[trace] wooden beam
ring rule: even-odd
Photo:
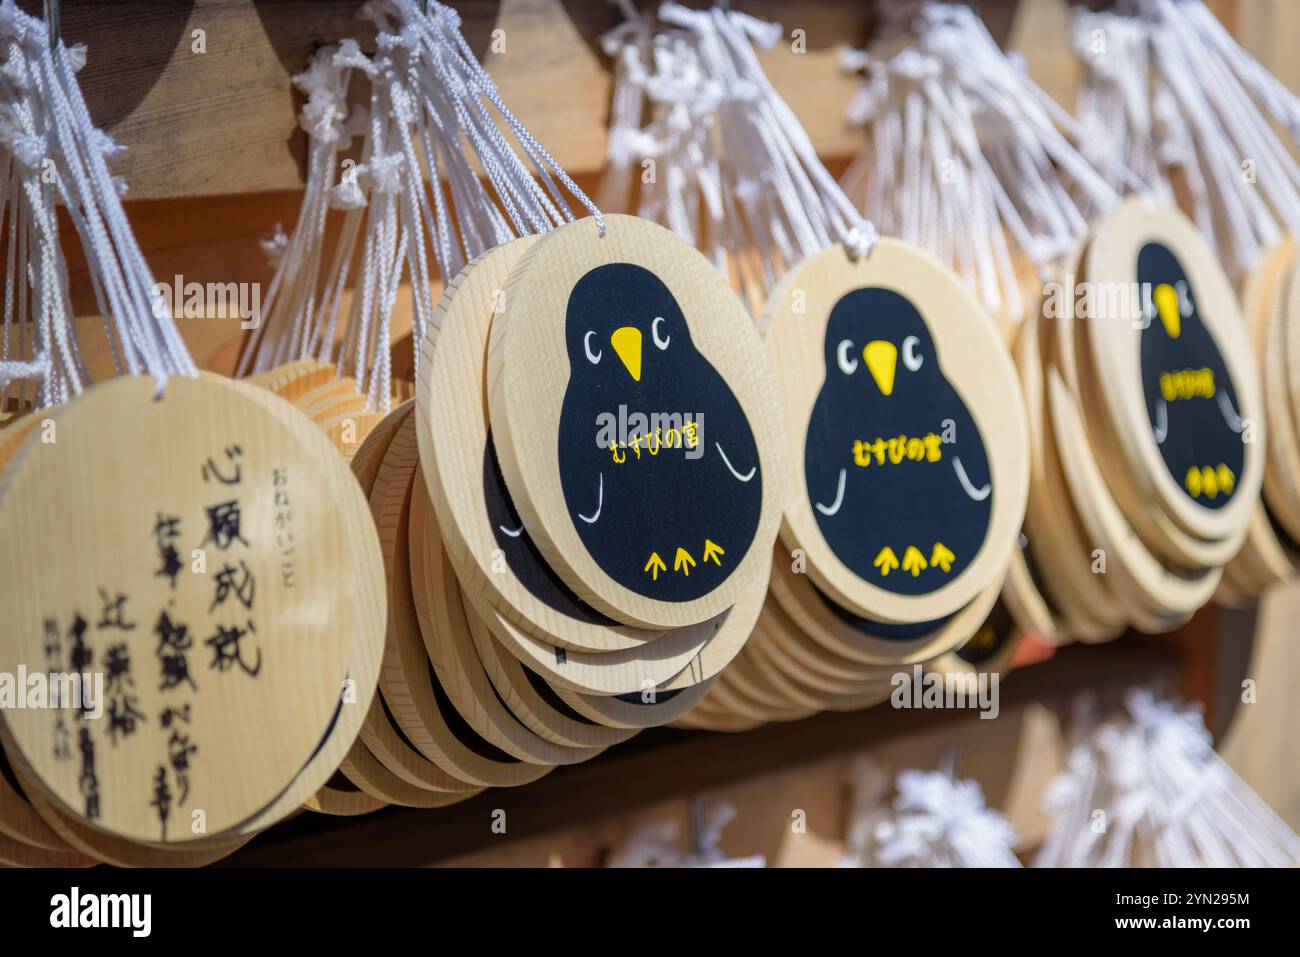
[[[63,0],[62,33],[66,44],[86,43],[89,58],[80,78],[93,119],[129,149],[118,170],[125,176],[134,200],[292,190],[301,184],[306,139],[296,122],[301,99],[290,83],[317,47],[352,35],[373,51],[373,29],[358,16],[362,0],[195,0],[167,3],[150,0],[118,0],[110,8],[91,0]],[[598,39],[620,19],[609,0],[456,0],[466,37],[491,71],[509,105],[566,168],[577,174],[603,167],[611,76]],[[841,116],[855,83],[838,69],[836,46],[864,42],[871,4],[847,4],[824,0],[752,0],[735,6],[787,25],[787,32],[802,29],[807,52],[795,53],[788,41],[763,57],[773,79],[808,125],[819,150],[828,155],[852,153],[858,140]],[[22,0],[25,7],[39,14],[40,0]]]

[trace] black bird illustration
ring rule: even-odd
[[[486,507],[497,545],[512,573],[536,599],[564,615],[585,623],[611,625],[616,623],[582,601],[551,568],[525,529],[512,500],[502,474],[490,431],[485,446],[483,483]]]
[[[835,304],[828,321],[824,345],[826,376],[810,417],[805,443],[806,488],[822,535],[841,562],[862,579],[895,593],[913,596],[933,592],[957,577],[978,553],[987,531],[994,492],[982,436],[961,397],[945,377],[924,319],[910,301],[893,290],[873,287],[850,291]]]
[[[1246,425],[1241,418],[1234,385],[1214,338],[1200,317],[1192,288],[1177,257],[1164,244],[1147,243],[1138,254],[1137,276],[1142,297],[1144,326],[1140,338],[1140,362],[1143,391],[1152,432],[1168,471],[1189,496],[1201,506],[1219,510],[1231,500],[1239,480],[1245,456],[1243,437]]]
[[[730,575],[752,543],[761,513],[762,479],[756,444],[747,417],[725,380],[695,348],[681,308],[666,285],[648,269],[629,263],[613,263],[592,269],[574,286],[566,311],[566,336],[570,373],[561,413],[558,459],[565,502],[581,539],[596,563],[615,581],[634,592],[663,601],[690,601],[709,593]]]

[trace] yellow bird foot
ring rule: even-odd
[[[1217,469],[1216,473],[1220,490],[1226,495],[1230,495],[1233,491],[1235,487],[1235,473],[1225,464],[1220,464]]]
[[[893,570],[899,568],[899,562],[897,557],[893,550],[888,546],[884,546],[880,551],[874,560],[873,565],[879,569],[882,576],[887,576]]]
[[[1202,488],[1205,494],[1211,499],[1216,499],[1220,491],[1217,476],[1214,470],[1207,466],[1202,471]]]
[[[704,548],[702,560],[705,562],[712,560],[717,565],[721,566],[720,556],[725,555],[725,550],[710,540],[706,538]]]
[[[936,542],[934,546],[930,560],[930,565],[940,568],[945,573],[949,572],[951,568],[951,563],[955,559],[955,555],[944,545],[940,542]]]
[[[666,565],[657,552],[652,552],[651,556],[642,570],[652,575],[652,581],[656,581],[660,571],[666,571]]]
[[[1196,498],[1200,496],[1202,492],[1202,480],[1201,471],[1193,465],[1188,470],[1185,476],[1184,486],[1190,496]]]
[[[695,559],[683,548],[679,547],[676,551],[673,570],[680,571],[687,577],[689,577],[690,569],[696,565]]]
[[[920,572],[926,569],[927,565],[926,561],[922,553],[914,546],[909,546],[905,551],[902,563],[902,567],[905,572],[910,572],[914,578],[919,576]]]

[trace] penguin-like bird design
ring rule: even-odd
[[[755,439],[742,407],[722,376],[694,346],[682,310],[667,286],[649,270],[630,263],[612,263],[590,270],[573,288],[566,311],[566,341],[570,375],[562,405],[558,449],[561,485],[569,513],[585,547],[602,570],[625,588],[657,600],[683,602],[708,594],[726,579],[748,551],[760,520],[763,481]],[[610,437],[602,422],[629,422],[626,434]]]
[[[1153,437],[1168,470],[1189,497],[1205,508],[1220,509],[1232,499],[1245,459],[1243,435],[1245,428],[1232,379],[1211,333],[1201,319],[1190,282],[1177,258],[1164,244],[1147,243],[1139,253],[1137,271],[1143,306],[1143,328],[1140,338],[1140,364],[1144,396]]]
[[[959,394],[945,377],[926,322],[910,301],[893,290],[875,287],[850,291],[834,305],[827,324],[824,345],[826,376],[810,416],[805,443],[805,482],[821,533],[840,561],[862,579],[897,594],[920,595],[935,591],[961,574],[978,553],[987,532],[994,493],[982,435]]]

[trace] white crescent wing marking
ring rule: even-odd
[[[521,534],[523,530],[522,524],[519,528],[512,530],[502,525],[498,525],[499,530],[508,536],[514,538],[518,538]]]
[[[1164,399],[1159,399],[1156,411],[1157,422],[1153,429],[1153,435],[1157,444],[1163,444],[1168,434],[1167,409],[1166,403]]]
[[[1246,425],[1236,412],[1226,391],[1219,390],[1216,396],[1221,412],[1227,423],[1236,433],[1241,433]]]
[[[839,473],[838,483],[836,496],[833,502],[829,507],[819,503],[814,503],[817,510],[827,517],[835,515],[839,510],[842,504],[845,490],[846,480],[846,469],[842,468]]]
[[[598,501],[597,508],[594,514],[589,517],[581,514],[577,515],[580,519],[589,524],[594,524],[599,517],[603,506],[603,473],[599,473],[598,496]]]
[[[757,466],[752,466],[749,472],[742,475],[733,467],[719,443],[715,442],[715,446],[726,466],[733,476],[740,482],[748,482],[753,478],[756,473]]]
[[[986,483],[981,489],[976,489],[971,482],[959,458],[954,455],[953,462],[954,469],[961,484],[968,497],[977,502],[985,500],[991,492],[991,483]]]

